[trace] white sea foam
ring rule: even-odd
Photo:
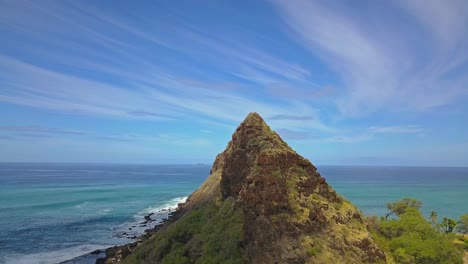
[[[161,223],[163,219],[167,218],[169,214],[177,208],[179,203],[185,202],[188,197],[177,197],[161,205],[148,207],[140,211],[134,215],[134,221],[128,222],[113,228],[114,232],[114,236],[127,239],[133,237],[138,237],[144,234],[146,229],[150,229]],[[145,222],[144,217],[151,214],[150,218],[154,221],[148,222]]]
[[[90,202],[84,202],[80,204],[74,206],[74,208],[80,209],[84,209],[90,205],[94,204]]]
[[[112,209],[102,209],[100,212],[104,214],[106,214],[112,211]]]
[[[178,197],[170,200],[164,204],[162,205],[148,207],[137,213],[134,217],[140,220],[141,220],[142,217],[151,213],[157,213],[163,211],[169,210],[173,210],[177,208],[179,203],[184,203],[188,197]]]
[[[104,245],[88,244],[79,246],[73,247],[52,251],[30,254],[22,254],[6,256],[3,260],[5,261],[5,264],[47,264],[58,263],[66,261],[83,255],[91,252],[99,248],[104,249],[114,245]]]

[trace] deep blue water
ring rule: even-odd
[[[160,210],[173,208],[200,185],[209,174],[210,166],[206,165],[108,165],[86,164],[16,164],[0,163],[0,263],[57,263],[93,250],[131,241],[126,237],[141,234],[146,227],[138,227],[144,216],[152,212],[156,213],[153,217],[159,219],[167,216],[167,211]],[[408,196],[417,198],[423,201],[423,213],[427,215],[429,211],[436,210],[441,218],[445,216],[458,219],[461,214],[468,213],[468,168],[378,167],[319,166],[319,171],[338,192],[356,205],[366,214],[384,215],[385,211],[385,204]]]

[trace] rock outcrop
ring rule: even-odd
[[[123,261],[129,263],[304,263],[385,263],[385,254],[375,243],[367,229],[365,221],[361,213],[349,202],[336,193],[319,173],[314,165],[291,149],[264,121],[257,113],[250,113],[236,130],[225,151],[217,156],[209,177],[189,198],[178,210],[179,217],[161,228],[150,238],[136,247]]]

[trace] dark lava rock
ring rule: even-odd
[[[103,253],[103,251],[99,249],[95,250],[89,253],[90,254],[95,255],[99,255],[97,254]]]

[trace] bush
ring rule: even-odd
[[[398,212],[398,218],[390,220],[377,220],[373,216],[371,225],[368,226],[372,230],[376,240],[382,248],[389,250],[394,260],[399,263],[443,264],[453,264],[462,263],[462,252],[453,245],[454,234],[447,234],[441,233],[432,227],[431,223],[427,222],[416,206],[410,206]]]

